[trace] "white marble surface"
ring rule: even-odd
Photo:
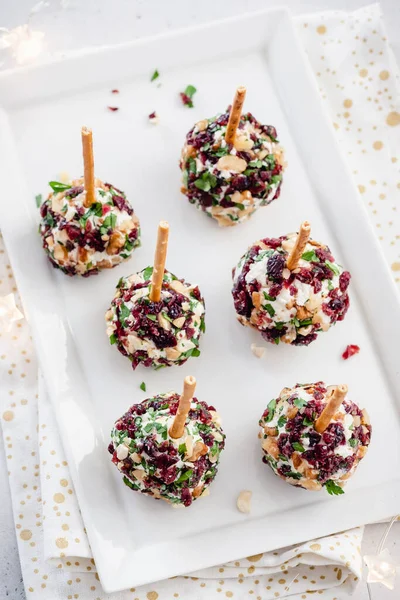
[[[327,9],[354,10],[366,4],[366,0],[287,0],[283,2],[276,0],[206,0],[196,3],[184,0],[78,0],[48,0],[49,6],[35,15],[33,21],[35,28],[45,31],[48,52],[64,52],[92,45],[115,43],[168,30],[276,5],[287,5],[297,14]],[[25,598],[18,556],[14,525],[12,518],[9,491],[3,446],[0,429],[0,600],[21,600]],[[34,4],[34,0],[0,0],[0,27],[11,28],[26,22],[29,12]],[[400,60],[400,0],[382,0],[381,3],[390,40],[398,61]],[[385,525],[371,525],[366,528],[363,546],[363,555],[375,552]],[[372,586],[372,600],[393,600],[400,596],[400,575],[397,576],[397,590],[392,592],[379,585]],[[400,557],[400,523],[396,523],[386,545],[391,553]],[[356,600],[369,600],[366,584],[362,582],[353,597]],[[3,66],[12,66],[11,62],[6,59]]]

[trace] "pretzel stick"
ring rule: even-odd
[[[95,182],[94,169],[93,146],[92,131],[86,127],[84,125],[81,130],[82,143],[84,167],[84,186],[86,193],[84,201],[84,205],[87,209],[96,201],[95,196]]]
[[[289,270],[293,270],[298,267],[298,262],[302,255],[310,237],[311,226],[308,221],[304,221],[301,225],[297,238],[293,247],[288,257],[286,265]]]
[[[246,87],[239,87],[236,91],[233,103],[231,109],[228,123],[225,135],[225,141],[229,144],[234,144],[237,129],[240,121],[241,115],[246,93]]]
[[[316,421],[314,426],[315,430],[319,433],[323,433],[327,428],[333,417],[337,411],[345,397],[347,393],[348,389],[347,385],[341,384],[336,387],[329,399],[326,405],[321,414]]]
[[[151,302],[160,302],[162,284],[164,275],[168,241],[169,229],[169,224],[164,221],[160,221],[158,229],[158,234],[154,260],[154,264],[151,283],[150,298]]]
[[[184,430],[186,419],[190,409],[190,405],[196,388],[196,379],[192,376],[187,376],[184,380],[184,389],[179,401],[179,406],[172,425],[169,431],[170,436],[175,439],[182,437]]]

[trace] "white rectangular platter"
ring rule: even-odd
[[[400,307],[397,294],[319,100],[317,89],[287,12],[279,9],[88,53],[38,67],[0,74],[0,127],[1,225],[54,407],[97,567],[104,588],[110,592],[173,576],[387,517],[400,511],[399,343],[400,337]],[[329,244],[340,263],[352,272],[351,307],[346,319],[307,348],[268,345],[264,359],[254,358],[249,345],[262,339],[236,322],[230,293],[231,269],[252,241],[296,230],[303,219],[311,220],[314,238]],[[197,376],[197,396],[218,407],[228,439],[211,495],[186,510],[173,510],[166,504],[133,493],[125,487],[107,452],[111,424],[132,404],[160,391],[180,390],[184,375]],[[285,386],[317,380],[348,383],[352,398],[370,411],[374,431],[369,453],[341,498],[307,492],[282,483],[261,461],[257,422],[269,400]],[[180,194],[179,154],[187,131],[196,121],[226,109],[238,84],[247,86],[246,106],[261,122],[275,125],[289,162],[280,199],[257,213],[248,223],[223,230],[195,209]],[[48,180],[57,179],[60,170],[77,177],[81,172],[80,125],[94,128],[96,175],[126,191],[142,223],[142,245],[128,262],[90,279],[69,278],[51,268],[41,248],[34,194],[46,192]],[[141,368],[133,372],[128,361],[109,345],[103,319],[119,277],[145,267],[152,262],[158,220],[169,220],[171,231],[167,267],[179,276],[199,285],[207,303],[207,331],[201,342],[201,357],[191,359],[184,367],[153,371]],[[243,515],[236,510],[236,497],[243,488],[254,491],[251,515]],[[183,107],[177,94],[189,84],[197,86],[194,109]],[[345,362],[340,355],[348,343],[359,344],[361,353]],[[155,109],[161,120],[157,128],[148,124],[147,115]],[[155,67],[162,75],[156,83],[149,82]],[[105,107],[116,103],[121,109],[113,114]],[[147,385],[147,395],[138,388],[143,380]],[[119,97],[111,96],[112,87],[120,89]]]

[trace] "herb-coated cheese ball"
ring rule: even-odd
[[[159,302],[151,302],[150,297],[151,278],[153,273],[153,267],[148,267],[130,277],[122,277],[119,281],[114,298],[106,315],[107,334],[111,344],[116,344],[119,351],[131,360],[133,369],[140,363],[146,367],[160,368],[185,363],[190,356],[200,356],[199,341],[201,333],[205,331],[204,315],[205,307],[199,288],[191,285],[165,270],[161,291],[161,298]]]
[[[124,483],[132,489],[156,498],[165,500],[173,505],[190,506],[195,499],[208,494],[208,487],[214,479],[217,473],[219,459],[225,443],[225,436],[221,428],[219,417],[214,408],[196,398],[192,398],[182,437],[175,439],[169,433],[178,409],[179,395],[173,392],[153,397],[133,406],[116,422],[112,431],[109,451],[113,456],[112,460],[124,477]]]
[[[265,206],[279,197],[284,167],[284,159],[283,150],[278,141],[275,127],[260,124],[251,113],[243,114],[240,119],[233,145],[226,142],[225,138],[229,117],[229,108],[225,113],[199,122],[188,132],[182,152],[180,164],[183,175],[183,184],[182,191],[191,203],[217,221],[220,226],[231,226],[245,221],[261,206]]]
[[[292,345],[307,345],[316,339],[319,332],[326,331],[338,321],[342,321],[349,307],[349,297],[347,291],[350,280],[350,273],[342,268],[335,260],[328,247],[311,239],[307,243],[298,261],[298,266],[291,271],[287,266],[288,257],[296,242],[297,234],[293,233],[276,239],[266,238],[257,242],[250,247],[233,270],[233,285],[232,292],[235,308],[239,322],[260,331],[264,339],[277,344],[281,341]]]
[[[339,403],[325,425],[321,427],[322,414],[335,391],[336,386],[326,386],[322,381],[314,384],[298,384],[293,388],[284,388],[277,399],[272,399],[259,421],[261,427],[260,435],[263,452],[263,461],[271,467],[274,473],[292,485],[315,491],[325,488],[330,494],[343,494],[342,486],[354,473],[361,459],[365,456],[371,437],[371,427],[369,417],[365,409],[361,410],[356,403],[348,399],[345,394],[339,399]]]
[[[53,190],[40,207],[41,221],[39,229],[43,242],[43,246],[53,266],[60,269],[69,276],[77,275],[87,276],[98,273],[101,269],[113,267],[130,257],[134,249],[140,245],[140,232],[139,221],[126,198],[125,194],[110,184],[96,180],[95,202],[88,207],[84,204],[86,195],[82,178],[67,184],[56,182],[49,182]]]

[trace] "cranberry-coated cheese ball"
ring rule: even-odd
[[[182,152],[180,165],[183,175],[183,184],[182,191],[191,203],[217,221],[220,226],[232,226],[247,220],[259,207],[267,205],[279,197],[284,167],[284,159],[283,150],[278,141],[276,129],[258,122],[251,113],[241,115],[233,144],[225,140],[230,114],[229,109],[224,113],[212,118],[199,121],[188,133]]]
[[[131,407],[115,424],[111,434],[111,441],[109,448],[113,462],[124,476],[124,483],[132,489],[156,498],[165,500],[173,505],[190,506],[194,500],[209,493],[208,488],[217,474],[219,459],[225,444],[225,436],[221,428],[219,417],[214,408],[194,397],[191,400],[182,436],[178,438],[171,437],[170,431],[177,413],[180,399],[178,394],[171,392],[153,397]]]
[[[145,367],[161,368],[185,363],[190,356],[200,356],[199,341],[201,333],[205,331],[204,315],[205,307],[199,288],[191,285],[166,270],[162,282],[160,301],[151,302],[150,295],[153,267],[148,267],[128,277],[122,277],[119,281],[114,298],[106,315],[107,334],[111,344],[116,344],[119,351],[131,361],[134,370],[140,362]]]
[[[349,297],[347,291],[350,280],[350,273],[342,268],[335,260],[328,247],[311,239],[305,245],[294,269],[290,270],[287,264],[298,236],[294,233],[276,239],[266,238],[257,242],[250,247],[233,270],[233,285],[232,292],[235,308],[239,322],[260,331],[265,340],[277,344],[281,341],[292,345],[307,345],[316,339],[319,332],[326,331],[338,321],[343,320],[349,306]]]
[[[356,403],[346,398],[347,386],[326,386],[322,381],[314,384],[298,384],[293,388],[284,388],[277,399],[272,399],[259,421],[261,428],[259,435],[264,453],[263,460],[280,477],[292,485],[315,491],[325,488],[330,494],[343,494],[342,486],[354,473],[360,461],[366,454],[371,436],[371,427],[369,417],[365,409],[361,410]]]
[[[126,198],[125,194],[110,184],[96,180],[95,195],[95,202],[89,206],[85,206],[86,193],[83,178],[68,183],[50,182],[53,191],[40,207],[41,221],[39,229],[43,242],[43,246],[53,266],[60,269],[66,274],[87,276],[98,273],[101,269],[113,267],[130,257],[134,249],[140,245],[140,232],[139,221]]]

